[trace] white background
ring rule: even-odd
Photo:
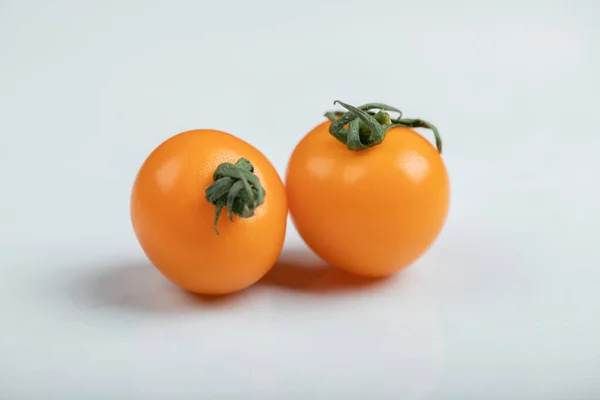
[[[600,399],[600,282],[599,223],[600,35],[598,2],[383,2],[315,0],[296,1],[0,1],[0,398],[5,399],[485,399]],[[401,107],[407,117],[427,118],[441,129],[452,186],[452,206],[447,224],[437,243],[416,265],[388,280],[372,285],[328,269],[306,250],[291,224],[281,263],[260,283],[243,293],[217,300],[199,299],[175,289],[145,260],[129,222],[129,194],[136,171],[150,151],[169,136],[192,128],[215,128],[231,132],[263,150],[283,176],[289,154],[300,138],[317,124],[336,98],[355,104],[378,101]]]

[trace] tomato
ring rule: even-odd
[[[289,161],[286,177],[286,187],[291,217],[301,237],[314,252],[330,265],[355,274],[374,277],[389,275],[413,263],[429,249],[443,228],[448,213],[450,192],[448,174],[441,155],[441,140],[434,126],[421,120],[392,119],[386,111],[400,111],[389,106],[378,104],[366,105],[358,108],[340,103],[350,111],[325,114],[332,120],[323,122],[306,135],[296,147]],[[411,127],[427,127],[435,131],[438,150]]]
[[[241,290],[255,283],[271,269],[281,252],[286,231],[287,205],[284,185],[275,169],[263,154],[249,144],[230,134],[214,130],[192,130],[175,135],[158,146],[143,163],[136,177],[131,196],[131,219],[136,236],[147,257],[165,277],[185,290],[200,294],[225,294]]]

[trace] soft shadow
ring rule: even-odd
[[[276,286],[288,290],[322,294],[351,291],[370,288],[381,285],[392,280],[388,278],[370,278],[353,275],[329,266],[307,248],[292,248],[283,250],[282,254],[274,267],[258,284]]]
[[[152,264],[145,260],[123,261],[112,260],[89,266],[83,266],[69,271],[69,281],[59,280],[55,288],[61,297],[65,298],[83,312],[152,313],[177,314],[194,313],[201,310],[230,308],[244,302],[256,292],[252,287],[233,294],[218,296],[204,296],[193,294],[181,289],[168,281]],[[321,294],[356,291],[380,285],[389,278],[374,279],[352,275],[330,267],[319,259],[308,248],[285,249],[273,269],[253,287],[276,287],[286,290],[316,294]]]
[[[74,274],[74,278],[70,280],[65,288],[71,302],[83,311],[99,311],[103,310],[144,312],[153,313],[184,313],[200,309],[228,307],[245,295],[244,291],[235,294],[223,296],[200,296],[183,290],[172,284],[164,277],[148,261],[134,261],[126,262],[122,261],[117,263],[108,263],[86,268],[85,272]]]

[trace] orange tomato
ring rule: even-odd
[[[291,217],[301,237],[314,252],[330,265],[356,274],[375,277],[389,275],[413,263],[433,244],[445,222],[449,206],[449,181],[444,163],[438,150],[427,140],[408,126],[432,126],[420,120],[398,120],[400,126],[389,127],[382,142],[364,149],[352,150],[329,132],[332,122],[327,121],[319,125],[302,139],[293,152],[287,169],[286,186]],[[361,120],[361,130],[366,128]],[[340,117],[339,113],[334,117],[332,121]]]
[[[131,219],[137,239],[148,258],[164,276],[177,285],[191,292],[202,294],[223,294],[238,291],[252,285],[268,272],[275,263],[282,249],[286,230],[287,204],[283,182],[268,159],[251,145],[227,133],[214,130],[191,130],[176,135],[159,145],[144,162],[136,177],[131,196]],[[223,213],[217,213],[222,207]]]

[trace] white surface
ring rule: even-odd
[[[598,289],[600,278],[598,183],[600,34],[598,2],[502,2],[485,5],[475,2],[432,3],[301,1],[170,2],[126,1],[0,1],[0,248],[0,399],[142,398],[147,399],[600,399],[600,297]],[[431,251],[413,267],[383,283],[368,286],[327,269],[306,251],[291,225],[282,262],[265,280],[243,294],[215,301],[197,300],[169,285],[144,259],[129,223],[129,190],[138,167],[151,150],[169,136],[191,128],[209,127],[229,131],[255,144],[284,173],[288,155],[301,136],[321,121],[321,115],[338,98],[354,104],[377,100],[399,106],[407,116],[429,119],[441,129],[452,183],[452,208],[445,230]]]

